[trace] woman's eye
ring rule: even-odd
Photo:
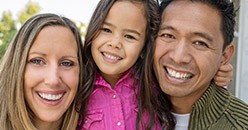
[[[30,63],[38,65],[45,64],[45,62],[41,59],[36,58],[29,60],[29,64]]]
[[[61,63],[61,66],[69,67],[74,65],[74,63],[69,61],[65,61]]]

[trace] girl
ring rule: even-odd
[[[150,85],[153,83],[149,76],[151,70],[147,69],[152,67],[151,61],[153,44],[159,24],[158,6],[156,2],[152,0],[101,0],[96,9],[89,24],[85,40],[84,50],[86,54],[86,66],[89,75],[81,95],[90,95],[89,100],[83,99],[79,96],[80,103],[89,102],[88,106],[82,106],[81,115],[81,120],[79,123],[79,129],[101,129],[115,130],[120,129],[127,129],[132,130],[138,128],[159,129],[160,127],[158,120],[156,123],[154,118],[155,108],[151,103],[155,96]],[[168,109],[167,118],[172,117]],[[87,89],[91,90],[86,94]]]
[[[84,85],[84,89],[80,92],[82,96],[87,97],[86,95],[89,95],[89,99],[78,96],[78,104],[87,104],[81,106],[81,114],[77,129],[85,129],[96,130],[100,129],[111,130],[123,130],[146,129],[161,129],[160,124],[155,115],[157,107],[157,99],[153,89],[152,71],[153,51],[154,47],[153,43],[156,36],[159,25],[158,4],[153,0],[101,0],[97,6],[89,24],[85,40],[84,49],[86,57],[87,78]],[[164,103],[167,104],[163,114],[166,115],[158,115],[160,120],[163,122],[167,122],[167,129],[173,129],[174,123],[173,116],[170,112],[170,101],[165,99]]]
[[[82,74],[84,66],[83,61],[81,36],[77,28],[69,19],[52,14],[39,14],[27,20],[17,33],[12,42],[8,47],[6,52],[1,62],[0,73],[0,95],[2,96],[0,99],[0,130],[47,130],[51,129],[56,130],[67,130],[76,129],[78,118],[78,114],[75,110],[75,105],[74,98],[78,89],[78,87],[82,82]]]

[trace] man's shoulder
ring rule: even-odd
[[[245,129],[243,128],[248,129],[248,104],[246,103],[242,100],[238,98],[231,94],[230,93],[229,100],[229,104],[224,113],[225,113],[226,116],[229,121],[232,122],[235,127],[236,128]]]
[[[222,88],[216,86],[212,88],[214,93],[215,94],[211,93],[213,97],[213,99],[209,101],[211,102],[209,103],[213,105],[208,109],[215,109],[209,114],[212,115],[214,114],[212,113],[219,113],[219,118],[217,115],[216,122],[217,123],[213,123],[213,127],[214,129],[216,124],[216,128],[220,126],[223,127],[239,129],[248,129],[248,104],[246,103],[242,100],[233,95],[232,93]]]
[[[220,91],[217,93],[223,93],[221,94],[217,94],[217,96],[222,96],[217,99],[223,99],[221,100],[225,102],[227,106],[226,111],[230,111],[233,113],[231,114],[238,113],[242,113],[242,115],[247,115],[246,119],[248,120],[248,104],[239,98],[235,96],[230,92],[222,88],[218,87],[217,88],[218,90],[216,91]]]
[[[229,106],[227,110],[228,110],[232,113],[238,113],[243,114],[239,116],[242,116],[246,115],[246,117],[247,121],[248,119],[248,104],[239,98],[235,97],[237,96],[231,95],[230,96],[230,102]]]
[[[197,102],[194,106],[191,113],[190,122],[190,128],[205,129],[248,129],[248,106],[245,102],[231,94],[230,92],[224,89],[214,85],[211,85],[209,88],[202,96]]]
[[[231,104],[229,105],[234,107],[229,108],[232,109],[238,109],[242,108],[248,111],[248,104],[239,98],[233,95],[232,93],[225,89],[220,87],[217,87],[219,92],[219,93],[223,93],[221,94],[217,94],[218,96],[222,96],[226,98],[224,99],[230,103]],[[235,105],[235,108],[234,106],[232,105]]]

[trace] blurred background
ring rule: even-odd
[[[83,38],[86,32],[86,29],[91,16],[99,0],[72,0],[68,1],[54,0],[0,0],[0,58],[4,55],[5,49],[11,41],[16,32],[27,19],[36,14],[48,12],[57,14],[62,15],[71,19],[74,21],[80,30]],[[234,74],[232,82],[228,86],[229,91],[233,93],[236,96],[248,103],[248,0],[232,0],[234,3],[237,10],[237,15],[236,20],[237,22],[235,30],[235,37],[234,42],[236,46],[236,50],[235,54],[232,59],[231,63],[234,69]]]

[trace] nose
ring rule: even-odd
[[[45,80],[45,84],[51,86],[55,86],[59,85],[62,81],[61,82],[61,77],[59,73],[59,66],[57,65],[50,65],[47,70],[48,71],[44,73],[46,73],[45,76],[46,74]]]
[[[117,37],[113,37],[109,42],[109,46],[110,46],[114,48],[118,48],[118,49],[122,47],[122,43],[121,38],[120,36],[115,36]]]
[[[185,41],[181,41],[177,44],[176,44],[172,51],[169,54],[170,58],[176,63],[181,64],[186,64],[190,62],[191,62],[192,57],[191,56],[191,50],[189,48],[189,44]]]

